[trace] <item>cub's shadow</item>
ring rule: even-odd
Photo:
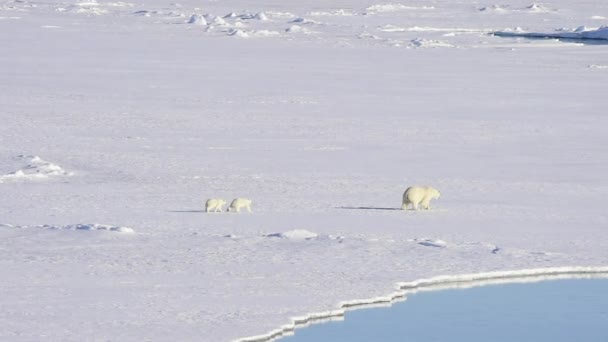
[[[396,207],[381,207],[361,206],[342,206],[340,207],[336,207],[336,209],[355,210],[377,210],[386,211],[399,210],[403,210],[399,207],[395,208]]]
[[[167,210],[168,212],[179,213],[203,213],[206,211],[204,210]]]

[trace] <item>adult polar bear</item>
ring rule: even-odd
[[[428,186],[413,186],[406,189],[403,195],[402,205],[401,210],[407,210],[409,205],[412,204],[414,210],[418,210],[419,205],[426,210],[430,209],[430,202],[432,199],[436,199],[440,198],[440,192],[436,189],[432,187]]]

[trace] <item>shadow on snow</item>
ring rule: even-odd
[[[388,207],[379,207],[361,206],[344,206],[340,207],[336,207],[336,209],[340,209],[359,210],[383,210],[387,211],[392,210],[403,210],[399,207],[400,208]]]

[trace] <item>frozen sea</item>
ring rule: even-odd
[[[401,292],[403,284],[492,276],[602,271],[608,267],[608,217],[605,206],[608,190],[607,46],[569,37],[601,35],[608,20],[608,2],[555,0],[539,3],[523,0],[508,2],[423,0],[396,2],[366,1],[228,1],[0,0],[0,308],[0,341],[251,341],[291,330],[297,322],[342,311],[345,305],[383,301]],[[442,195],[429,211],[400,210],[403,191],[411,185],[433,185]],[[209,197],[230,200],[241,196],[252,199],[252,213],[205,213],[202,206]],[[551,34],[548,39],[530,39],[530,33]],[[507,38],[495,32],[512,32]]]

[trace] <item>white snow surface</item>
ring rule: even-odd
[[[607,46],[601,42],[528,39],[487,34],[515,27],[514,33],[547,32],[578,36],[603,34],[608,2],[555,0],[539,4],[516,0],[507,5],[474,1],[375,2],[342,0],[298,2],[276,1],[137,2],[8,0],[0,3],[0,271],[0,341],[233,341],[270,336],[316,317],[335,317],[347,306],[390,301],[402,295],[404,287],[434,279],[443,281],[601,270],[608,265],[608,215],[604,204],[608,194],[608,145],[605,89]],[[402,191],[415,183],[437,187],[442,194],[429,211],[400,210]],[[253,199],[253,213],[203,213],[205,199],[244,197]]]

